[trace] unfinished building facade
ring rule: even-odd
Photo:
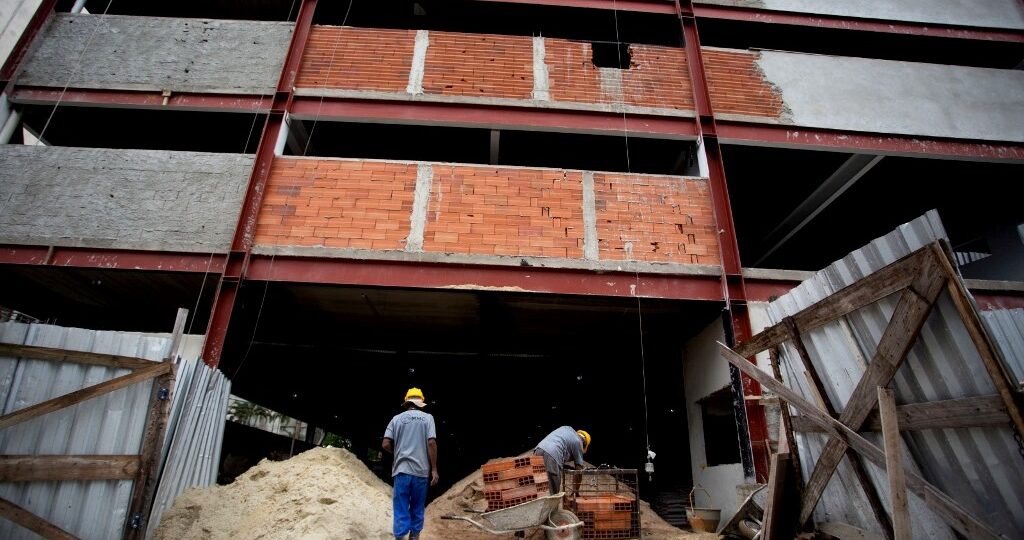
[[[656,451],[656,472],[640,479],[644,498],[668,508],[699,483],[725,515],[743,499],[743,485],[766,481],[771,438],[758,384],[718,360],[715,341],[735,344],[765,325],[751,307],[788,291],[805,276],[903,222],[937,208],[981,309],[1024,308],[1024,212],[1019,195],[1024,168],[1024,8],[1017,0],[814,3],[797,0],[420,0],[325,2],[306,0],[159,2],[37,0],[23,3],[3,71],[0,161],[0,305],[48,322],[97,329],[164,330],[180,306],[191,309],[190,333],[206,333],[203,359],[229,376],[235,394],[344,437],[372,464],[383,428],[409,385],[423,388],[439,425],[440,471],[449,484],[491,458],[527,451],[551,429],[567,423],[594,434],[590,461],[643,469],[648,449]]]

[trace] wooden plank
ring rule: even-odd
[[[846,454],[853,472],[872,511],[874,518],[880,525],[888,540],[892,540],[892,524],[879,494],[866,469],[860,456],[848,448]],[[829,415],[833,417],[838,415],[828,395],[823,382],[815,367],[802,339],[800,332],[793,318],[787,316],[783,322],[796,349],[804,370],[807,374],[813,389],[817,394],[820,401]]]
[[[932,306],[946,283],[946,277],[934,261],[924,266],[912,285],[903,292],[877,347],[875,354],[848,400],[838,420],[853,430],[859,430],[864,421],[875,405],[877,399],[876,386],[888,385],[916,340],[924,323],[931,311]],[[808,521],[829,480],[846,452],[847,445],[841,438],[831,438],[822,451],[805,489],[799,521],[802,525]],[[930,248],[925,248],[924,252],[930,253],[933,261],[935,257]]]
[[[872,533],[842,522],[824,522],[817,525],[818,530],[831,536],[844,540],[882,540],[882,537]]]
[[[47,521],[18,505],[4,498],[0,497],[0,516],[9,520],[31,531],[48,540],[79,540],[76,536]]]
[[[902,462],[902,446],[897,419],[894,392],[890,389],[879,386],[877,390],[877,396],[882,427],[886,468],[890,492],[893,536],[897,540],[912,540],[911,527],[906,489],[906,484]]]
[[[783,503],[786,498],[785,487],[785,481],[788,476],[788,465],[791,457],[789,452],[772,454],[769,471],[767,500],[764,512],[763,530],[762,539],[767,540],[775,540],[782,537],[779,524]]]
[[[873,273],[866,277],[838,291],[794,315],[793,319],[802,332],[807,332],[906,288],[911,284],[926,260],[933,256],[927,249],[922,249]],[[746,358],[787,340],[787,330],[782,322],[762,331],[747,341],[738,345],[736,352]]]
[[[139,456],[133,455],[0,455],[0,482],[63,481],[94,480],[111,480],[130,479],[138,472],[140,461]]]
[[[783,432],[786,438],[788,448],[786,449],[791,455],[790,463],[796,479],[796,491],[799,495],[802,490],[802,472],[800,463],[799,452],[794,435],[794,426],[792,422],[792,416],[787,403],[783,400],[780,404],[780,414],[782,422]],[[781,369],[779,364],[778,353],[778,347],[773,347],[769,349],[769,358],[773,371],[774,376],[778,381],[782,381]],[[780,452],[782,451],[780,442]]]
[[[149,410],[147,416],[146,431],[144,432],[140,454],[141,466],[135,477],[123,539],[143,539],[147,528],[147,522],[155,494],[159,471],[159,459],[167,423],[170,404],[170,390],[173,386],[174,372],[170,361],[161,363],[169,369],[153,381]]]
[[[1000,395],[989,395],[896,406],[896,413],[901,431],[971,427],[1004,426],[1010,421],[1003,400]],[[792,416],[791,421],[792,429],[797,432],[820,432],[824,431],[821,427],[801,416]],[[860,431],[881,431],[881,422],[876,409],[868,416]]]
[[[885,455],[883,451],[838,420],[829,416],[794,391],[755,366],[720,342],[720,355],[741,371],[784,399],[809,419],[817,423],[834,436],[842,439],[867,459],[880,467],[885,468]],[[975,518],[957,503],[915,473],[905,470],[905,479],[908,488],[922,499],[932,510],[952,527],[966,537],[971,539],[990,538],[1004,538],[996,531],[983,522]]]
[[[60,362],[69,362],[82,364],[97,365],[135,370],[152,365],[155,362],[140,358],[98,353],[83,351],[78,351],[26,345],[8,344],[0,344],[0,357],[17,357]]]
[[[994,345],[975,308],[963,283],[952,267],[947,257],[943,254],[939,259],[943,271],[948,277],[948,288],[958,312],[977,350],[987,372],[1004,404],[1018,435],[1024,436],[1024,397],[1011,386],[1012,377],[1005,371],[1004,364],[1000,359],[998,350]]]
[[[62,409],[80,402],[112,392],[167,373],[170,368],[170,364],[161,362],[148,362],[148,366],[139,369],[131,373],[55,398],[0,416],[0,430],[42,415]]]

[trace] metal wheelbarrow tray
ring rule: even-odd
[[[539,527],[547,531],[563,531],[575,528],[582,527],[583,523],[579,522],[558,526],[548,525],[548,520],[552,513],[558,510],[564,493],[542,497],[514,506],[480,514],[478,519],[463,516],[447,515],[441,519],[460,520],[467,521],[480,529],[492,534],[505,534],[517,532]]]

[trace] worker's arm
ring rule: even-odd
[[[381,444],[383,450],[389,453],[393,453],[393,439],[386,437],[382,441],[382,446]]]
[[[427,442],[428,453],[431,469],[431,476],[430,485],[433,486],[437,484],[439,477],[437,466],[437,446],[435,438],[430,438]]]

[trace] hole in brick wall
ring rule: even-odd
[[[630,45],[627,43],[603,42],[596,42],[591,44],[592,54],[592,61],[595,67],[625,69],[629,69],[631,65]]]
[[[700,401],[707,465],[711,466],[736,463],[740,463],[740,453],[735,414],[733,407],[733,395],[730,388],[726,387],[707,396]]]

